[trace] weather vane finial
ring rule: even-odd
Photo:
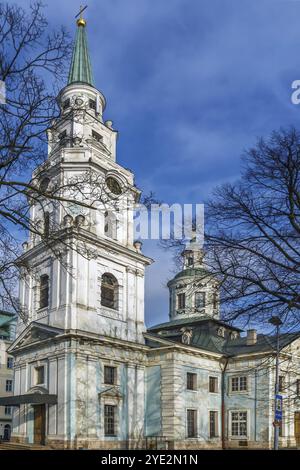
[[[86,23],[86,22],[82,17],[82,12],[87,8],[87,4],[85,7],[81,6],[80,5],[80,10],[78,14],[74,17],[77,18],[79,15],[79,19],[77,20],[77,24],[78,26],[82,26],[85,27]]]

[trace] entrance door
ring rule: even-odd
[[[37,444],[41,445],[45,445],[45,405],[35,405],[34,408],[34,443]]]
[[[297,447],[300,447],[300,411],[296,411],[298,412],[295,412],[294,420],[295,432],[295,438]]]
[[[11,430],[11,426],[8,424],[6,424],[4,428],[4,439],[5,441],[9,441],[10,440]]]

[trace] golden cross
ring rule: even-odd
[[[80,9],[79,13],[75,16],[76,19],[79,15],[81,19],[82,17],[82,12],[88,7],[87,4],[84,8],[81,4]]]

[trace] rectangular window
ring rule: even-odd
[[[45,370],[44,366],[40,366],[35,368],[35,381],[36,385],[43,384],[44,384],[45,376]]]
[[[39,304],[40,309],[48,307],[49,299],[49,279],[48,275],[42,275],[40,278],[40,306]]]
[[[217,393],[218,391],[218,378],[216,377],[209,377],[209,392],[212,393]]]
[[[197,437],[197,410],[192,409],[188,409],[187,412],[187,436],[188,438],[192,438]]]
[[[6,380],[6,392],[12,392],[13,385],[13,381],[11,380]]]
[[[7,367],[8,369],[12,369],[13,367],[13,359],[12,357],[8,357],[7,360]]]
[[[103,141],[103,137],[99,134],[96,131],[92,130],[92,136],[97,142],[101,142]]]
[[[234,392],[238,392],[247,391],[247,376],[242,376],[238,377],[232,377],[231,380],[231,391]]]
[[[177,308],[180,309],[184,309],[185,307],[185,293],[181,293],[177,295]]]
[[[195,295],[195,308],[198,309],[204,309],[205,307],[205,292],[196,292]]]
[[[104,383],[107,384],[113,385],[116,384],[116,367],[106,366],[104,366]]]
[[[209,430],[210,434],[210,438],[213,438],[218,437],[218,412],[216,411],[210,411],[209,414],[209,424],[210,428]]]
[[[296,393],[297,397],[300,397],[300,379],[297,379],[296,382]]]
[[[283,392],[285,388],[285,377],[283,376],[279,376],[279,385],[278,383],[279,387],[278,388],[279,392]]]
[[[113,405],[105,405],[104,408],[104,419],[105,435],[108,436],[115,436],[116,434],[116,420],[117,406]]]
[[[9,406],[5,406],[5,415],[11,415],[11,407]]]
[[[188,372],[187,375],[187,390],[196,390],[197,388],[197,374]]]
[[[235,412],[231,412],[231,435],[235,437],[247,437],[247,411],[233,411]]]

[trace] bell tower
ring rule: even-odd
[[[196,233],[194,232],[191,239],[182,252],[183,264],[183,268],[173,279],[168,282],[169,292],[169,304],[170,302],[169,315],[170,321],[199,317],[211,317],[217,319],[219,318],[219,287],[218,280],[209,271],[205,265],[204,260],[204,251],[197,241]]]
[[[113,127],[112,120],[104,120],[106,101],[103,93],[95,87],[87,43],[86,20],[81,17],[77,21],[77,29],[67,85],[60,92],[57,98],[60,114],[48,131],[48,156],[45,162],[33,172],[32,181],[44,194],[31,200],[31,219],[33,226],[39,228],[38,233],[30,236],[28,242],[24,243],[24,252],[19,261],[21,268],[20,300],[24,315],[18,326],[19,332],[33,320],[58,328],[87,331],[125,340],[143,343],[144,321],[144,269],[152,261],[141,253],[140,245],[133,242],[133,211],[135,202],[139,200],[140,192],[135,186],[133,173],[119,165],[116,160],[116,146],[118,133]]]

